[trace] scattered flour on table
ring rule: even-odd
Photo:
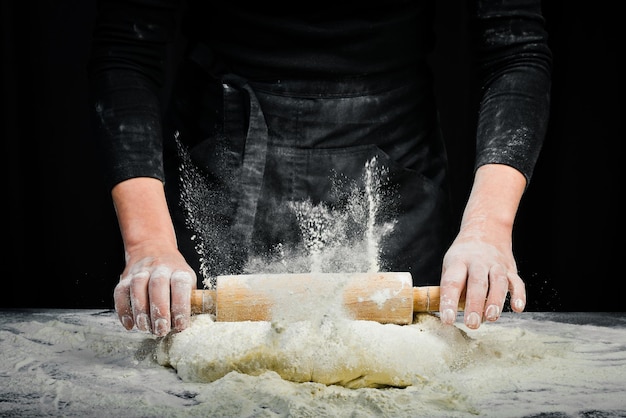
[[[376,340],[379,333],[398,328],[409,333],[421,329],[430,336],[415,340],[422,344],[400,350],[405,364],[423,374],[408,387],[356,388],[312,382],[295,382],[283,378],[273,370],[254,375],[234,370],[209,383],[185,381],[174,369],[157,364],[155,357],[163,340],[139,331],[128,332],[121,327],[115,313],[89,310],[50,311],[30,313],[0,312],[0,416],[63,417],[196,417],[200,416],[259,417],[435,417],[455,418],[484,417],[514,418],[540,416],[613,418],[626,416],[626,317],[618,315],[615,320],[625,325],[612,327],[550,321],[551,315],[505,313],[496,324],[483,324],[479,330],[468,330],[461,323],[444,329],[433,317],[420,317],[420,323],[404,326],[389,326],[363,321],[354,333]],[[203,323],[211,332],[226,324],[212,323],[210,318],[198,317],[190,331],[199,332]],[[289,339],[279,334],[274,342]],[[319,338],[318,331],[304,330]],[[261,335],[265,325],[256,324]],[[305,344],[297,338],[292,344]],[[394,346],[396,339],[384,347]]]

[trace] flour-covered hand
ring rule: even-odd
[[[164,336],[173,328],[179,332],[189,326],[191,309],[190,301],[192,289],[196,288],[196,277],[194,271],[190,268],[181,254],[175,249],[170,249],[157,243],[153,243],[134,250],[132,254],[127,252],[128,263],[114,292],[115,309],[124,327],[130,330],[135,326],[140,330],[149,331],[158,336]]]
[[[464,323],[471,329],[477,329],[484,319],[488,321],[496,321],[500,316],[503,310],[507,295],[510,291],[512,309],[517,312],[523,311],[526,301],[525,285],[517,272],[516,265],[511,249],[510,240],[504,237],[499,243],[460,234],[449,249],[444,258],[441,285],[440,311],[442,320],[446,323],[454,323],[460,297],[465,292]]]

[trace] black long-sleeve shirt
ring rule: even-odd
[[[434,46],[433,23],[434,0],[417,1],[413,0],[344,2],[323,1],[311,3],[256,2],[251,5],[239,1],[215,2],[204,0],[100,0],[89,68],[98,140],[101,148],[107,183],[110,187],[128,178],[143,176],[163,179],[160,89],[164,83],[166,47],[174,41],[179,28],[188,42],[199,41],[210,47],[215,55],[229,70],[250,79],[267,79],[347,76],[391,73],[424,63]],[[476,149],[476,167],[489,163],[501,163],[515,167],[530,180],[544,137],[548,118],[551,58],[539,0],[483,0],[469,1],[471,44],[474,49],[483,93],[478,122]]]

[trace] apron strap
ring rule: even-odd
[[[233,74],[227,74],[221,77],[224,91],[224,99],[226,103],[231,100],[241,100],[241,92],[247,99],[249,116],[248,127],[244,140],[243,156],[239,181],[238,204],[232,228],[234,233],[242,240],[241,244],[247,247],[250,245],[265,172],[268,138],[268,128],[261,107],[254,91],[246,80]],[[225,106],[225,110],[231,106]]]
[[[268,130],[262,110],[256,95],[246,79],[234,74],[215,57],[212,50],[201,41],[190,47],[189,58],[201,67],[212,77],[221,81],[224,100],[224,127],[226,135],[232,136],[236,141],[243,136],[243,146],[240,175],[238,180],[239,190],[232,190],[238,203],[232,226],[235,239],[242,240],[233,244],[245,249],[250,247],[260,195],[265,172],[268,137]],[[245,134],[239,130],[243,118],[248,110],[248,128]]]

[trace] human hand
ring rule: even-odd
[[[146,242],[126,251],[126,266],[114,291],[115,309],[123,326],[128,330],[132,329],[134,325],[140,330],[149,331],[158,336],[164,336],[173,328],[178,331],[185,329],[190,324],[191,307],[190,302],[192,289],[196,289],[196,275],[176,248],[161,242]]]
[[[525,285],[518,273],[512,250],[511,231],[497,226],[490,227],[474,229],[470,227],[462,229],[444,257],[440,292],[440,316],[443,323],[452,324],[455,320],[460,296],[465,292],[464,324],[471,329],[478,329],[484,317],[487,321],[496,321],[502,312],[507,293],[511,293],[511,309],[516,312],[522,312],[526,303]]]
[[[440,317],[444,323],[451,324],[455,321],[460,297],[465,291],[464,322],[469,329],[478,329],[484,318],[489,321],[495,321],[500,317],[508,292],[511,296],[511,306],[514,312],[522,312],[526,304],[526,295],[524,283],[517,273],[517,268],[512,251],[512,232],[515,215],[526,184],[526,178],[513,167],[501,164],[486,164],[477,169],[469,199],[464,211],[459,233],[444,256],[440,292]]]

